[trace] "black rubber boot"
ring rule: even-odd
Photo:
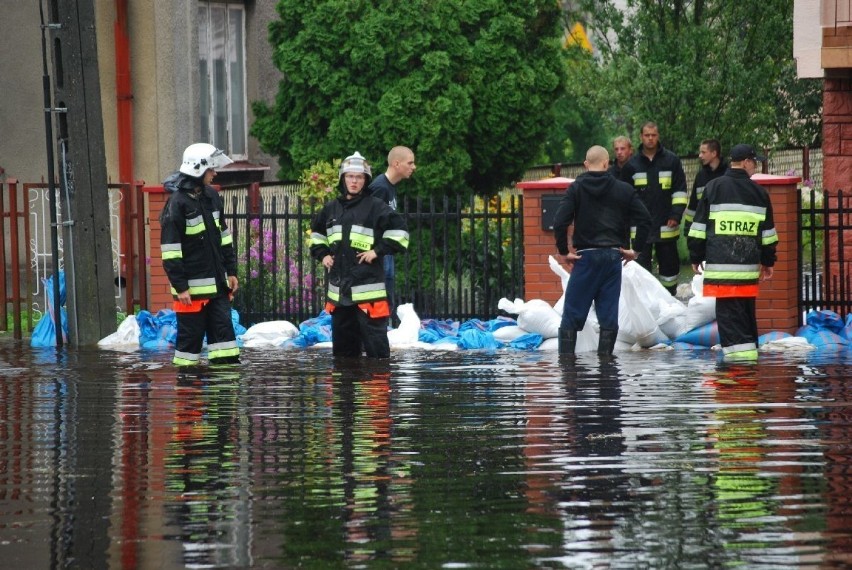
[[[568,354],[573,355],[575,352],[577,337],[577,331],[572,329],[564,328],[560,327],[558,331],[558,341],[559,339],[558,350],[559,354]]]
[[[601,329],[600,332],[597,354],[603,356],[611,356],[613,353],[615,344],[617,337],[618,329]]]

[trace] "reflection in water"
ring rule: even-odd
[[[402,567],[598,568],[843,566],[852,563],[852,524],[850,520],[850,402],[845,355],[762,356],[759,366],[723,365],[709,352],[626,353],[602,362],[593,354],[562,362],[557,355],[513,352],[397,353],[390,362],[333,359],[327,352],[246,351],[242,366],[180,376],[168,363],[168,355],[38,351],[11,344],[0,346],[0,566],[14,568],[81,568]]]

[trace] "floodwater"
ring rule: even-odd
[[[327,351],[244,350],[242,365],[178,376],[167,354],[42,350],[7,343],[0,345],[0,567],[5,568],[483,568],[836,568],[852,566],[852,391],[847,387],[851,359],[844,353],[762,354],[759,366],[722,366],[711,351],[623,352],[608,363],[589,353],[568,364],[552,353],[399,351],[389,362],[334,361]]]

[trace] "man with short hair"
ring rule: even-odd
[[[707,182],[723,175],[728,167],[727,162],[721,158],[721,147],[719,141],[715,139],[706,139],[701,142],[698,155],[701,166],[695,177],[692,192],[689,197],[688,205],[684,213],[684,235],[688,236],[693,220],[697,203],[702,197]]]
[[[612,175],[619,179],[621,178],[621,172],[624,166],[630,159],[633,153],[633,148],[632,143],[627,136],[618,136],[613,141],[613,149],[615,157],[615,161],[610,164],[609,171]]]
[[[560,354],[574,354],[576,346],[577,332],[583,328],[593,301],[600,326],[598,354],[606,357],[613,353],[618,331],[618,312],[621,287],[622,263],[635,259],[637,254],[628,244],[628,231],[632,225],[636,227],[637,243],[645,243],[651,226],[651,217],[633,187],[615,178],[608,170],[609,156],[605,147],[594,145],[588,150],[584,164],[587,171],[578,176],[567,190],[557,211],[554,222],[554,233],[559,256],[571,273],[566,289],[561,323],[558,333]],[[567,229],[574,223],[573,243],[577,253],[572,253],[568,248]]]
[[[387,203],[393,210],[397,210],[397,192],[396,185],[403,180],[410,178],[416,169],[415,158],[412,150],[404,146],[395,146],[389,151],[387,160],[388,166],[386,171],[375,178],[369,186],[369,190],[371,194]],[[389,255],[384,257],[385,283],[391,315],[395,309],[395,272],[394,257]]]
[[[767,191],[751,179],[757,169],[757,163],[767,160],[747,144],[737,144],[730,151],[730,167],[724,175],[707,183],[702,199],[698,201],[695,217],[688,238],[688,243],[693,270],[704,275],[703,295],[716,298],[716,316],[724,361],[756,360],[758,355],[758,334],[756,316],[756,301],[759,281],[772,278],[778,237],[774,224],[772,205]]]
[[[673,297],[676,293],[680,264],[677,248],[681,220],[687,203],[687,189],[685,175],[680,159],[672,152],[662,146],[659,141],[659,131],[655,122],[647,121],[641,128],[642,147],[631,158],[622,170],[621,179],[633,185],[651,215],[652,227],[647,244],[636,242],[636,247],[641,249],[637,262],[647,270],[652,272],[652,256],[656,254],[659,280]]]

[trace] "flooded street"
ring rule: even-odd
[[[620,352],[611,363],[583,353],[570,365],[553,353],[395,351],[390,362],[334,361],[328,350],[243,350],[243,365],[180,376],[170,364],[171,353],[35,350],[8,342],[0,345],[0,568],[62,568],[482,568],[836,568],[852,566],[852,390],[847,386],[852,353],[762,354],[759,366],[722,366],[712,351]]]

